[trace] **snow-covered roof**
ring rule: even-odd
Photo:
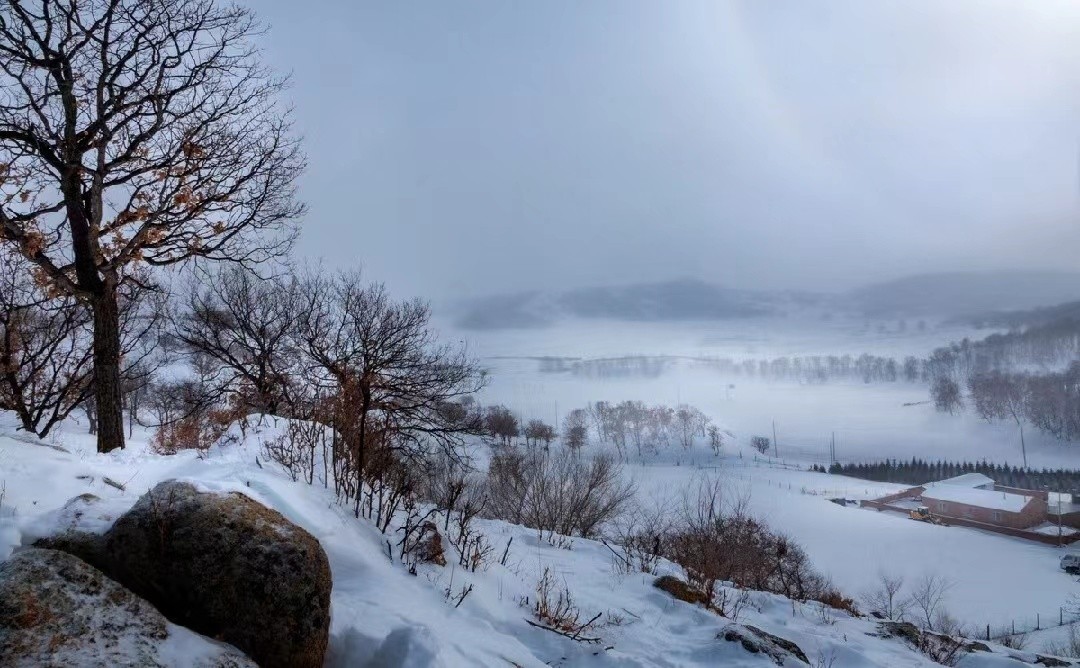
[[[942,501],[960,503],[983,508],[1013,512],[1021,512],[1033,497],[998,491],[966,487],[962,485],[934,483],[925,487],[922,497],[924,502],[928,499],[936,501]]]
[[[996,482],[984,474],[978,473],[968,473],[962,475],[931,483],[931,485],[954,485],[973,488],[982,487],[988,485],[992,485]]]

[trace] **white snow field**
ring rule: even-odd
[[[870,498],[903,488],[805,471],[813,463],[828,465],[832,439],[840,462],[878,461],[882,459],[987,460],[1018,466],[1021,462],[1019,435],[1012,422],[988,423],[969,412],[959,415],[940,414],[929,404],[928,387],[918,383],[865,383],[835,379],[819,385],[726,376],[682,358],[657,377],[604,378],[540,371],[537,355],[596,358],[630,355],[764,359],[787,355],[869,354],[926,356],[935,348],[966,337],[981,338],[992,332],[931,324],[924,329],[887,323],[792,318],[700,323],[569,322],[548,329],[453,332],[453,338],[463,338],[492,370],[491,384],[484,390],[483,403],[505,403],[523,419],[537,417],[552,423],[572,409],[600,400],[695,405],[732,433],[718,462],[708,453],[681,455],[676,445],[657,460],[629,467],[643,495],[678,496],[701,467],[719,466],[747,486],[754,510],[796,538],[807,550],[814,564],[849,595],[857,595],[873,584],[880,572],[903,575],[911,582],[931,570],[953,581],[947,607],[972,627],[1016,625],[1028,629],[1060,617],[1062,607],[1080,586],[1058,568],[1060,549],[978,530],[920,524],[897,514],[842,507],[827,501],[826,497]],[[1080,469],[1080,444],[1060,441],[1025,429],[1029,466]],[[772,436],[775,423],[782,466],[755,461],[745,445],[752,435]]]
[[[617,574],[605,545],[577,539],[568,550],[539,541],[533,531],[497,521],[482,525],[498,552],[513,538],[506,567],[496,563],[474,574],[453,567],[421,566],[416,576],[386,556],[386,535],[336,504],[331,491],[296,481],[261,457],[260,440],[280,431],[270,419],[239,443],[215,446],[202,458],[191,452],[162,457],[147,451],[147,434],[137,432],[126,450],[99,456],[78,421],[69,419],[49,442],[63,451],[18,434],[9,414],[0,416],[0,483],[5,491],[0,509],[0,559],[22,544],[74,521],[81,527],[103,531],[144,492],[163,479],[188,479],[207,491],[237,490],[275,509],[313,533],[327,550],[334,575],[329,666],[404,668],[468,666],[772,666],[772,660],[716,637],[730,621],[667,596],[651,586],[652,576]],[[1023,609],[1028,594],[1054,604],[1066,593],[1071,581],[1055,571],[1053,551],[971,531],[930,527],[882,514],[834,505],[812,493],[873,494],[884,488],[837,477],[775,468],[730,453],[724,457],[734,478],[752,485],[755,501],[771,521],[792,532],[810,549],[816,564],[833,574],[841,585],[851,584],[844,572],[871,571],[876,563],[913,573],[925,564],[955,564],[974,578],[972,585],[955,593],[975,597],[970,607],[1000,603],[998,610]],[[872,636],[876,623],[837,612],[821,614],[819,604],[801,604],[759,593],[738,619],[799,644],[814,665],[860,668],[935,665],[897,640]],[[529,625],[522,599],[535,596],[536,581],[546,568],[570,590],[584,618],[600,613],[599,644],[583,644]],[[643,491],[686,489],[699,471],[685,464],[638,468]],[[995,644],[993,653],[967,654],[959,665],[973,668],[1021,665]],[[90,491],[104,500],[79,519],[60,510],[68,499]],[[471,584],[474,589],[457,609],[445,600],[445,589],[457,592]],[[126,486],[124,492],[104,483],[105,476]],[[679,573],[678,567],[664,563],[664,570]]]

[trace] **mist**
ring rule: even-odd
[[[311,164],[301,186],[310,208],[299,252],[334,266],[363,264],[369,276],[387,281],[393,291],[441,300],[494,293],[693,278],[734,288],[840,290],[922,272],[1074,268],[1080,237],[1077,221],[1077,122],[1080,109],[1080,7],[1071,2],[805,2],[794,6],[747,2],[454,3],[417,5],[326,2],[317,7],[277,0],[259,6],[271,26],[267,57],[294,75],[291,95]]]

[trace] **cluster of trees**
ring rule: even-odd
[[[1064,440],[1080,440],[1080,362],[1075,361],[1062,371],[1035,373],[992,371],[974,373],[966,377],[966,397],[959,381],[950,375],[942,375],[935,378],[931,386],[931,397],[938,411],[953,413],[964,409],[969,401],[976,414],[987,421],[1006,420],[1014,422],[1018,427],[1023,452],[1026,460],[1026,450],[1023,433],[1024,424],[1031,424],[1042,432]]]
[[[804,383],[824,383],[834,379],[857,380],[865,383],[906,381],[910,382],[925,381],[928,376],[925,362],[911,356],[900,361],[894,358],[864,354],[862,355],[787,357],[739,360],[719,357],[687,358],[692,364],[730,376],[793,381]],[[681,358],[660,356],[631,356],[615,358],[585,359],[549,357],[539,359],[541,372],[570,373],[590,378],[657,377],[670,368]]]
[[[641,401],[628,400],[617,403],[600,401],[567,415],[567,432],[584,433],[586,438],[590,428],[600,442],[613,445],[623,458],[632,446],[639,457],[648,454],[655,454],[675,443],[684,449],[689,449],[697,437],[709,439],[710,447],[718,452],[722,444],[722,434],[703,412],[692,406],[683,403],[674,408],[664,405],[648,405]]]
[[[1023,367],[1043,369],[1059,368],[1080,357],[1080,321],[1069,316],[1053,321],[1004,333],[997,333],[975,341],[966,338],[960,341],[934,350],[927,361],[931,375],[936,376],[947,375],[962,382],[974,375],[1000,371],[1009,371]]]
[[[304,419],[329,429],[289,437],[298,447],[278,450],[293,467],[295,450],[324,464],[340,493],[361,510],[363,491],[399,490],[409,461],[426,459],[432,450],[452,452],[466,434],[480,433],[483,416],[464,400],[484,384],[484,372],[460,349],[440,344],[429,326],[430,312],[422,301],[394,301],[381,285],[364,282],[356,272],[297,272],[289,269],[289,252],[306,207],[296,199],[296,182],[306,163],[279,94],[288,82],[265,67],[256,44],[263,28],[247,8],[204,0],[42,0],[36,3],[4,3],[0,10],[0,282],[0,408],[14,410],[25,429],[42,436],[78,406],[87,410],[102,453],[124,446],[124,416],[155,425],[162,450],[208,446],[234,420],[256,413]],[[165,363],[188,370],[181,379],[156,373]],[[314,458],[323,433],[332,434],[328,450]]]
[[[612,358],[582,359],[557,357],[548,357],[540,358],[540,371],[551,373],[569,373],[591,379],[605,379],[635,377],[653,378],[658,377],[672,366],[676,359],[669,357],[647,356],[624,356]]]
[[[914,356],[899,362],[894,358],[864,354],[858,356],[846,355],[780,357],[768,360],[734,360],[730,358],[697,358],[694,363],[726,374],[753,377],[769,380],[784,380],[810,384],[819,384],[834,380],[857,380],[865,383],[878,382],[895,382],[899,380],[914,382],[923,378],[924,368]]]
[[[916,458],[909,461],[885,460],[880,462],[849,464],[833,463],[827,472],[873,481],[917,485],[970,473],[981,473],[991,478],[998,484],[1010,487],[1076,493],[1080,493],[1080,472],[1062,469],[1052,469],[1035,470],[987,462],[953,462],[943,461],[929,462]]]
[[[564,417],[561,434],[554,427],[538,419],[531,419],[523,425],[509,408],[499,405],[486,407],[481,412],[484,433],[494,441],[503,445],[511,445],[516,438],[523,437],[527,445],[549,445],[560,434],[563,444],[572,450],[581,449],[593,436],[601,443],[613,445],[621,458],[625,458],[632,447],[639,457],[656,453],[674,444],[686,449],[691,448],[697,438],[706,439],[713,451],[718,454],[723,442],[723,433],[704,413],[695,407],[685,404],[674,407],[663,405],[648,405],[641,401],[628,400],[616,403],[601,401],[589,404],[587,408],[573,409]]]

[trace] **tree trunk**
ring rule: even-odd
[[[92,301],[94,325],[94,386],[97,417],[97,451],[103,453],[124,447],[124,428],[122,412],[122,400],[120,362],[120,330],[118,305],[115,291],[106,286],[103,294],[95,296]]]

